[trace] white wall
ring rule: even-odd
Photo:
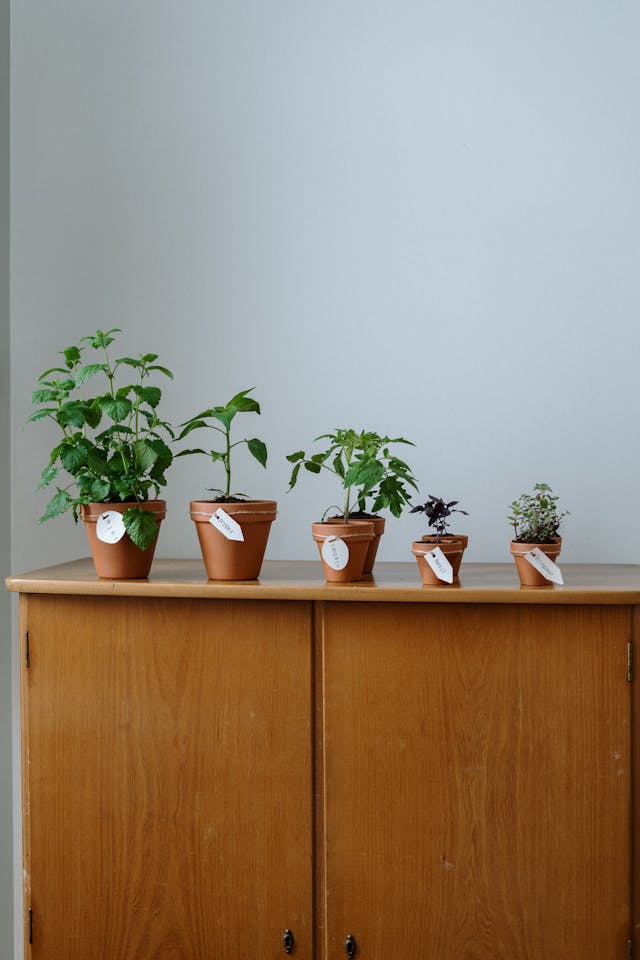
[[[308,475],[289,496],[284,455],[336,425],[362,426],[414,439],[411,460],[422,491],[460,498],[468,510],[469,560],[507,560],[507,503],[538,480],[550,482],[572,513],[565,528],[565,561],[638,562],[637,436],[640,281],[640,124],[639,5],[633,0],[542,0],[524,5],[505,0],[397,0],[390,2],[283,0],[152,0],[24,0],[13,4],[12,366],[14,571],[86,554],[84,535],[67,518],[36,527],[46,497],[33,491],[52,436],[43,425],[23,429],[34,379],[62,347],[99,327],[120,326],[125,352],[157,351],[177,376],[166,395],[168,416],[177,420],[253,385],[264,415],[245,428],[270,444],[269,472],[238,459],[236,486],[253,496],[275,496],[281,504],[268,555],[277,558],[314,558],[308,523],[337,498],[330,485]],[[158,555],[196,555],[196,540],[186,513],[188,500],[220,480],[193,457],[176,465],[167,491],[169,512]],[[389,524],[381,559],[409,560],[409,541],[423,531],[415,517]]]

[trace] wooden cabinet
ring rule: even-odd
[[[630,669],[640,606],[640,568],[565,568],[566,588],[520,591],[511,567],[467,566],[459,588],[421,588],[413,565],[380,565],[374,582],[325,586],[317,564],[267,564],[260,584],[209,584],[196,561],[158,561],[148,582],[97,582],[84,561],[8,580],[9,587],[22,593],[25,888],[25,939],[32,960],[205,960],[274,960],[285,955],[283,932],[292,930],[297,960],[343,960],[347,935],[353,935],[358,960],[625,960],[640,926],[637,873],[640,830],[633,789],[640,776],[637,684]]]

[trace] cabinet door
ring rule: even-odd
[[[27,897],[33,911],[33,957],[45,960],[150,960],[268,960],[285,956],[282,938],[286,927],[294,932],[299,960],[311,957],[312,929],[311,873],[312,785],[311,716],[311,608],[307,603],[30,596],[24,626],[29,632],[29,668],[25,672],[25,848]]]
[[[346,934],[355,936],[358,960],[615,960],[625,956],[630,927],[630,686],[625,675],[632,614],[629,608],[434,604],[346,604],[325,605],[324,650],[324,772],[327,957],[343,958]]]

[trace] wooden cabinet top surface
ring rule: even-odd
[[[91,559],[83,559],[6,578],[7,588],[12,592],[93,596],[127,596],[246,599],[468,603],[558,604],[640,604],[640,565],[562,564],[565,586],[552,585],[541,588],[520,588],[514,564],[463,564],[459,582],[451,586],[424,587],[420,582],[415,563],[378,563],[370,579],[348,584],[331,584],[323,581],[321,564],[316,561],[266,561],[259,581],[231,582],[208,582],[200,559],[157,559],[147,580],[125,581],[102,580],[96,577]]]

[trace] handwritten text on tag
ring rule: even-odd
[[[244,541],[242,529],[235,519],[225,512],[222,508],[219,508],[210,516],[209,521],[215,528],[221,532],[226,539],[234,541]]]
[[[530,564],[548,580],[561,585],[564,583],[560,568],[541,551],[537,546],[524,554],[525,557]]]
[[[450,563],[440,548],[441,547],[437,547],[433,550],[424,554],[424,559],[439,579],[449,584],[453,583],[453,569]]]
[[[98,518],[96,524],[96,534],[98,539],[103,542],[109,544],[114,544],[120,541],[124,536],[126,532],[122,515],[116,511],[104,511]]]
[[[322,557],[329,567],[335,570],[341,570],[346,567],[349,559],[349,551],[348,546],[342,538],[330,537],[324,541],[322,548]]]

